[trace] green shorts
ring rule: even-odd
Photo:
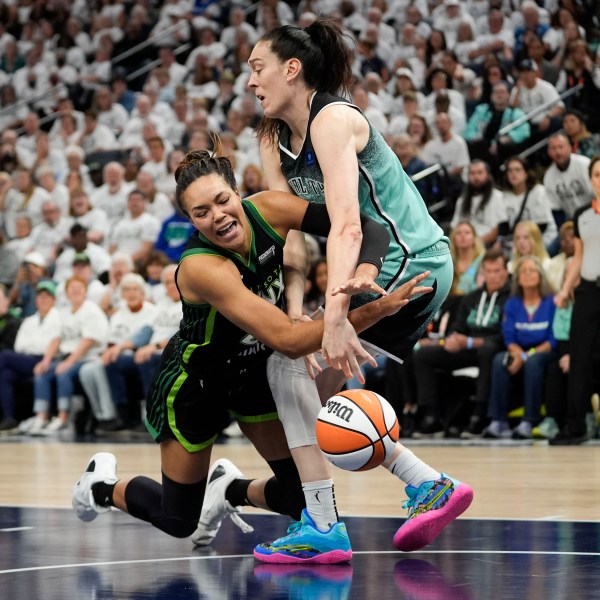
[[[252,369],[231,370],[211,373],[206,377],[187,372],[178,349],[178,336],[174,336],[163,352],[161,363],[148,392],[146,425],[154,440],[159,443],[167,439],[175,439],[190,452],[200,451],[212,445],[220,432],[229,424],[232,415],[241,422],[260,422],[276,420],[278,416],[267,378],[266,361],[253,365]]]

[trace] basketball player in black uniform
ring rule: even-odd
[[[305,504],[299,478],[275,406],[266,375],[266,362],[273,349],[296,358],[318,349],[323,336],[323,322],[292,323],[283,310],[283,248],[288,231],[293,228],[326,236],[329,225],[325,210],[296,197],[283,198],[283,192],[263,192],[243,202],[237,192],[233,171],[229,160],[203,151],[189,153],[176,171],[178,204],[197,229],[181,258],[176,277],[183,303],[183,317],[180,329],[167,346],[147,400],[147,428],[161,448],[162,485],[142,475],[129,480],[117,480],[115,456],[106,452],[94,455],[73,491],[73,506],[81,520],[89,521],[114,506],[176,537],[187,537],[196,530],[206,486],[212,446],[219,432],[228,422],[228,411],[234,412],[243,430],[276,475],[269,480],[230,480],[223,500],[231,508],[248,504],[289,515],[298,521]],[[351,313],[350,320],[359,331],[371,325],[380,318],[394,314],[415,295],[432,291],[417,284],[430,274],[423,273],[401,289]],[[363,221],[364,241],[356,277],[361,277],[361,264],[380,267],[389,243],[384,230],[365,217]],[[330,552],[319,552],[313,562],[338,562],[350,559],[351,550],[344,523],[336,523]],[[373,282],[373,291],[382,291]]]

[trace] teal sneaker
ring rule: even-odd
[[[261,564],[254,567],[254,577],[263,584],[263,588],[272,588],[273,592],[286,593],[276,596],[293,600],[348,600],[350,594],[352,582],[352,564],[322,565],[274,564]]]
[[[399,551],[413,551],[424,547],[431,543],[442,531],[449,524],[467,509],[473,500],[473,491],[471,487],[442,473],[440,479],[422,483],[419,488],[408,485],[405,489],[408,499],[402,508],[408,508],[408,515],[406,521],[397,531],[392,542]]]
[[[343,522],[336,523],[327,531],[323,532],[317,529],[315,523],[304,508],[301,515],[301,520],[292,524],[288,529],[287,535],[280,538],[270,543],[264,543],[255,547],[254,552],[255,558],[263,562],[284,564],[285,563],[298,563],[331,564],[349,561],[353,555],[346,527]]]

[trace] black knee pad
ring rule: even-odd
[[[294,519],[299,521],[302,511],[306,506],[305,499],[298,471],[292,457],[276,461],[271,461],[268,463],[276,477],[268,480],[265,486],[265,499],[269,508],[278,513],[288,515]]]
[[[173,481],[163,473],[162,478],[162,486],[153,480],[142,476],[131,479],[125,491],[125,498],[128,510],[131,515],[149,522],[156,527],[168,534],[178,538],[189,537],[195,531],[199,519],[207,482],[206,478],[196,484],[184,484]]]

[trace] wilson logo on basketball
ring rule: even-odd
[[[339,403],[335,401],[329,400],[326,405],[328,414],[332,413],[336,416],[345,421],[349,422],[352,416],[354,411],[350,408]]]

